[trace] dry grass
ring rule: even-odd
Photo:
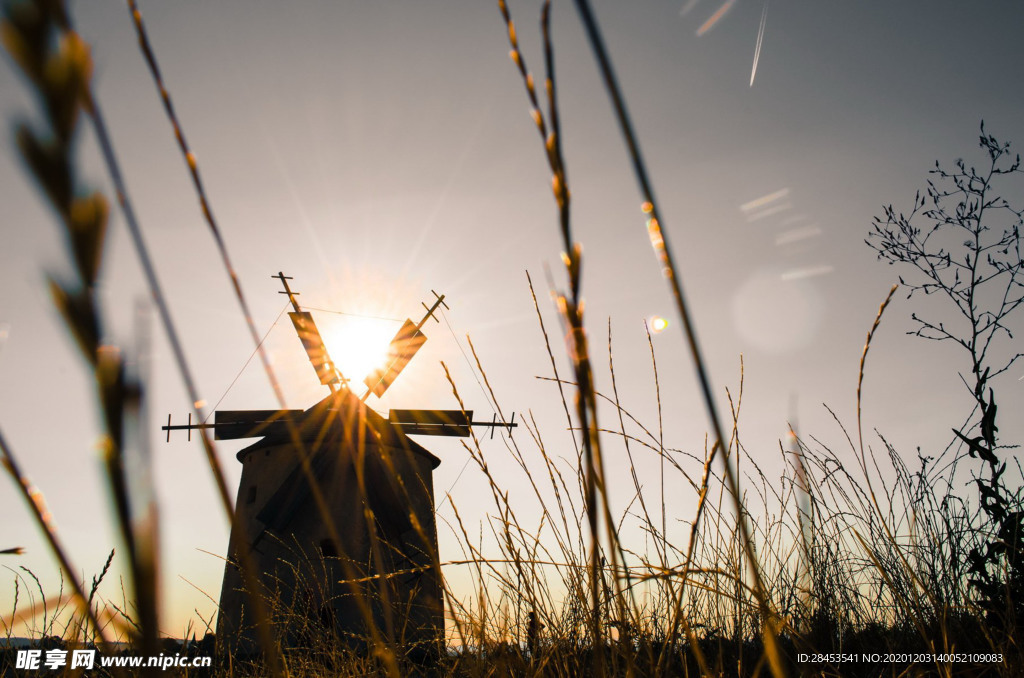
[[[556,307],[570,340],[571,376],[561,375],[530,283],[557,393],[571,433],[555,441],[530,418],[508,448],[530,490],[514,489],[493,474],[475,436],[465,446],[488,485],[494,510],[485,525],[467,524],[452,504],[461,558],[430,554],[432,568],[468,579],[470,595],[444,584],[449,624],[447,652],[424,661],[399,642],[401,618],[375,624],[373,580],[346,569],[346,580],[364,612],[366,635],[358,641],[320,632],[310,613],[256,586],[244,553],[238,556],[253,600],[263,659],[248,665],[223,656],[216,675],[616,675],[789,675],[809,673],[811,665],[797,662],[800,653],[995,653],[1004,659],[998,663],[911,662],[815,664],[815,675],[1019,675],[1023,667],[1015,629],[977,608],[964,563],[966,555],[998,538],[975,502],[956,493],[963,480],[955,463],[939,467],[923,456],[909,462],[880,435],[866,442],[860,418],[860,397],[871,339],[889,299],[881,305],[861,357],[856,428],[852,435],[835,416],[845,442],[841,448],[793,433],[776,462],[748,452],[741,441],[742,371],[727,420],[717,413],[680,280],[617,83],[588,2],[577,2],[624,132],[640,185],[641,215],[659,267],[666,272],[704,392],[711,431],[700,456],[670,448],[664,439],[657,360],[650,346],[657,408],[650,416],[624,409],[617,390],[610,322],[607,347],[611,393],[598,392],[596,350],[588,340],[580,291],[583,254],[571,229],[569,180],[561,146],[548,2],[542,8],[546,113],[524,60],[507,6],[498,2],[549,165],[564,249],[566,291],[555,294]],[[0,437],[5,463],[50,545],[71,594],[47,595],[31,572],[15,571],[15,607],[1,619],[8,639],[15,625],[30,620],[40,641],[51,646],[98,645],[111,654],[120,640],[145,653],[177,650],[159,639],[155,584],[160,562],[155,546],[156,506],[144,517],[130,511],[122,461],[124,447],[143,442],[123,439],[124,419],[136,416],[143,383],[125,372],[123,356],[99,343],[102,311],[91,290],[101,263],[106,201],[63,182],[74,162],[71,140],[82,112],[100,132],[103,124],[90,89],[89,67],[59,2],[12,3],[4,29],[4,41],[49,111],[48,138],[21,137],[29,167],[58,212],[78,268],[73,283],[54,282],[56,301],[93,372],[108,427],[107,470],[131,579],[116,602],[99,593],[110,559],[87,591],[7,443]],[[131,3],[143,46],[254,341],[257,334],[148,42],[138,9]],[[627,481],[632,499],[618,514],[611,509],[605,453],[621,446],[632,470],[634,454],[656,455],[662,473],[657,486],[644,485],[634,471]],[[341,561],[345,556],[300,441],[296,447]],[[668,513],[684,491],[694,507],[681,540]],[[222,474],[205,435],[203,440],[229,519],[233,514]],[[57,80],[43,65],[64,58],[70,77]],[[13,672],[13,651],[0,650],[0,671]],[[122,191],[118,201],[135,230],[126,194]],[[137,233],[137,252],[148,271],[149,257]],[[183,353],[176,350],[179,372],[190,383]],[[327,572],[323,562],[312,560],[302,571]],[[161,314],[165,330],[175,343],[170,315]],[[198,644],[179,651],[210,653],[210,646]],[[375,553],[388,548],[370,531]],[[108,168],[117,179],[116,160],[108,153]],[[764,469],[782,467],[781,477],[769,477]],[[199,620],[198,627],[210,632],[213,620]],[[155,276],[149,278],[152,291],[161,300]]]

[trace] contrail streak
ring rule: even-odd
[[[757,37],[751,75],[750,82],[751,88],[754,83],[759,59],[762,47],[767,15],[768,4],[768,0],[765,0],[761,21]]]

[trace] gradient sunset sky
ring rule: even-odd
[[[505,413],[533,411],[550,453],[573,459],[570,437],[552,376],[525,275],[531,274],[563,377],[569,368],[550,291],[565,284],[550,175],[496,3],[479,1],[279,2],[177,0],[141,3],[145,24],[249,303],[292,407],[307,407],[324,395],[286,318],[276,272],[290,274],[305,306],[377,318],[314,312],[326,335],[366,334],[387,338],[436,291],[448,295],[447,322],[428,324],[424,349],[376,408],[457,408],[439,361],[447,364],[467,405],[489,420],[492,411],[466,357],[468,332]],[[739,388],[741,353],[745,368],[742,442],[770,477],[782,473],[779,445],[792,418],[803,433],[850,453],[824,402],[854,426],[857,370],[865,335],[896,276],[863,242],[883,203],[907,210],[937,160],[982,163],[977,127],[1024,146],[1024,7],[1014,2],[781,0],[596,0],[594,4],[638,131],[717,394]],[[53,216],[16,155],[12,121],[33,115],[35,104],[8,57],[0,64],[0,219],[0,428],[45,496],[61,535],[86,579],[99,571],[116,540],[96,446],[100,419],[85,367],[48,296],[44,274],[72,271]],[[667,445],[703,457],[706,419],[671,298],[650,247],[625,148],[572,3],[559,0],[553,9],[553,37],[575,236],[583,245],[583,291],[599,390],[608,391],[608,323],[611,318],[618,391],[626,408],[653,431],[658,417],[644,319],[666,316],[670,326],[655,337]],[[95,84],[141,225],[204,400],[230,410],[277,407],[257,360],[242,369],[254,349],[121,1],[72,2],[78,28],[94,50]],[[190,405],[155,317],[148,383],[151,445],[162,520],[164,633],[179,636],[196,610],[209,617],[214,605],[188,582],[217,599],[228,532],[199,444],[158,431],[169,412],[182,421]],[[918,302],[897,293],[874,342],[865,379],[864,430],[878,429],[907,458],[941,452],[973,405],[957,374],[968,366],[953,348],[905,335]],[[114,212],[101,286],[112,343],[134,346],[136,309],[148,294],[119,214]],[[0,565],[31,568],[55,593],[58,573],[13,484],[0,482],[0,549],[24,545],[27,552]],[[422,439],[443,461],[434,478],[438,504],[448,491],[465,519],[480,521],[494,506],[458,441]],[[1004,441],[1019,442],[1024,431],[1024,363],[995,382]],[[539,1],[510,2],[528,67],[540,81]],[[482,451],[511,489],[529,499],[524,477],[497,436]],[[78,144],[83,181],[112,195],[90,132]],[[693,509],[689,488],[675,488],[667,502],[681,536]],[[453,514],[447,503],[438,511],[442,561],[458,556],[444,520]],[[234,491],[241,442],[217,445]],[[610,478],[625,477],[621,444],[608,439]],[[0,611],[10,611],[15,573],[0,570]],[[654,482],[657,458],[638,458],[639,477]],[[1024,202],[1020,175],[1005,186],[1008,199]],[[631,487],[612,487],[613,502],[627,503]],[[762,25],[756,78],[751,75]]]

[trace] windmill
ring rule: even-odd
[[[432,474],[441,461],[409,435],[469,436],[472,426],[513,429],[515,422],[475,422],[471,411],[392,409],[386,419],[365,404],[369,396],[381,397],[427,340],[421,328],[446,302],[439,294],[418,323],[406,320],[390,344],[386,361],[363,380],[364,392],[358,396],[330,357],[311,313],[302,309],[283,272],[279,278],[293,310],[288,314],[319,380],[331,393],[307,410],[216,410],[213,423],[172,424],[171,417],[163,428],[169,442],[172,431],[212,428],[215,440],[260,438],[236,454],[242,468],[220,599],[217,633],[224,649],[239,656],[258,653],[249,591],[245,592],[235,557],[245,539],[261,589],[253,593],[269,603],[272,625],[286,647],[301,647],[336,639],[356,649],[365,649],[369,634],[367,614],[380,632],[410,653],[430,656],[440,652],[444,628],[441,575],[439,571]]]

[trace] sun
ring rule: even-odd
[[[346,315],[318,321],[324,343],[332,360],[343,376],[356,388],[368,374],[385,363],[390,342],[400,326],[400,322],[383,319]]]

